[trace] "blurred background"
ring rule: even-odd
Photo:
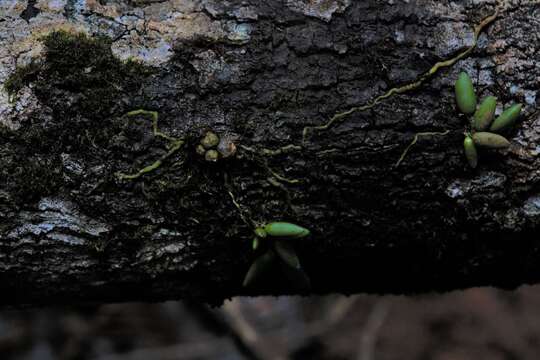
[[[217,308],[186,302],[170,302],[155,304],[128,303],[70,308],[51,308],[20,310],[1,310],[0,315],[0,359],[48,360],[65,359],[130,360],[215,359],[225,360],[248,359],[355,359],[363,360],[408,359],[460,360],[465,359],[539,359],[540,353],[540,286],[526,286],[512,292],[486,288],[479,288],[439,295],[377,297],[364,295],[354,296],[236,298]]]

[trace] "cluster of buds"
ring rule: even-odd
[[[222,136],[221,138],[215,133],[211,131],[207,131],[203,137],[200,142],[196,147],[196,151],[198,155],[204,156],[205,161],[216,162],[220,158],[226,158],[231,156],[236,153],[236,146],[233,142],[231,138],[227,136]]]

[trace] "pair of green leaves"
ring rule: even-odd
[[[522,107],[522,104],[515,104],[505,110],[494,120],[497,99],[493,96],[486,97],[477,109],[477,100],[474,88],[471,79],[467,73],[461,72],[455,84],[455,92],[457,105],[461,112],[467,115],[472,115],[472,132],[466,134],[464,141],[464,148],[466,157],[469,164],[472,168],[476,168],[478,161],[478,155],[476,147],[481,147],[497,149],[509,147],[510,143],[504,136],[497,134],[511,127],[515,122],[518,117]]]
[[[253,250],[261,254],[254,261],[247,272],[243,282],[243,287],[251,287],[261,278],[275,268],[275,265],[279,265],[286,278],[297,288],[304,291],[310,287],[310,283],[309,279],[303,270],[293,245],[291,241],[309,235],[309,230],[295,224],[284,222],[272,222],[255,229],[255,237],[252,244]]]

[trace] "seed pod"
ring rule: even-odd
[[[279,241],[274,241],[274,248],[277,254],[285,263],[293,268],[298,269],[300,268],[300,263],[298,258],[294,249],[289,242]]]
[[[487,96],[482,102],[476,111],[474,115],[474,128],[479,131],[483,131],[488,129],[493,119],[496,107],[496,103],[497,99],[493,96]]]
[[[219,138],[214,132],[210,131],[208,131],[205,135],[201,141],[201,144],[207,149],[213,148],[213,147],[217,146],[219,142]]]
[[[498,132],[507,128],[514,124],[515,121],[518,117],[522,107],[522,104],[515,104],[503,111],[503,113],[497,117],[490,127],[490,131]]]
[[[265,272],[269,270],[275,257],[274,251],[268,251],[256,259],[252,264],[247,272],[243,282],[243,286],[246,287],[252,286]]]
[[[295,224],[290,223],[286,222],[273,222],[264,226],[264,229],[268,235],[276,237],[291,237],[298,238],[307,236],[310,233],[309,230]]]
[[[488,132],[478,132],[474,134],[473,133],[472,137],[475,144],[482,147],[495,148],[495,149],[500,148],[504,148],[509,147],[510,143],[507,139],[500,135]]]
[[[469,164],[472,168],[476,168],[478,160],[478,157],[475,145],[473,140],[470,136],[466,136],[464,142],[464,148],[466,157]]]
[[[461,72],[455,84],[455,92],[457,104],[459,109],[465,114],[471,114],[475,112],[477,103],[476,97],[473,85],[471,80],[468,74],[464,72]]]

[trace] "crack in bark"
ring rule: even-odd
[[[30,19],[35,17],[40,13],[40,9],[36,8],[35,6],[37,2],[37,0],[28,0],[27,6],[24,11],[19,16],[28,22],[29,22]]]

